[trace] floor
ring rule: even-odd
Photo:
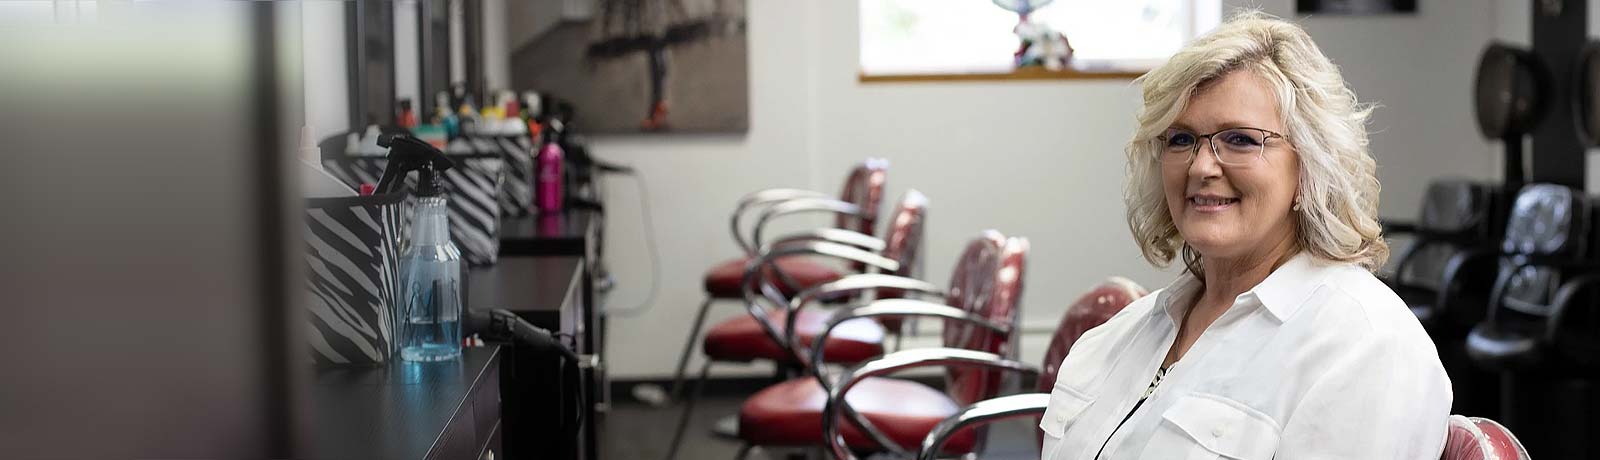
[[[654,407],[637,401],[626,395],[618,395],[617,400],[600,425],[601,460],[665,460],[668,446],[679,419],[681,406]],[[711,430],[719,418],[736,414],[743,398],[736,396],[708,396],[697,404],[684,441],[675,459],[682,460],[733,460],[740,446],[739,441],[714,435]],[[986,460],[1035,460],[1039,458],[1035,428],[1026,420],[1014,420],[991,425],[987,450],[977,457]],[[755,460],[780,459],[790,452],[764,452],[755,449],[748,458]]]

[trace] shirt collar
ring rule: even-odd
[[[1292,257],[1256,286],[1238,296],[1235,301],[1235,305],[1257,302],[1263,306],[1280,322],[1292,316],[1326,276],[1331,265],[1321,262],[1307,252],[1302,252]],[[1175,323],[1181,321],[1182,313],[1178,308],[1191,302],[1202,286],[1201,281],[1186,271],[1157,295],[1155,312],[1166,312]]]

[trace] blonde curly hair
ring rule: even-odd
[[[1160,147],[1156,140],[1181,114],[1197,89],[1233,71],[1251,71],[1269,84],[1277,99],[1286,130],[1285,136],[1297,151],[1300,165],[1299,199],[1302,205],[1297,213],[1297,245],[1320,259],[1357,264],[1375,272],[1387,259],[1389,251],[1377,219],[1380,185],[1376,176],[1376,163],[1369,152],[1366,125],[1373,106],[1359,103],[1337,69],[1299,25],[1251,10],[1236,15],[1176,53],[1167,63],[1135,80],[1143,88],[1143,105],[1138,115],[1138,127],[1126,148],[1128,169],[1124,196],[1128,225],[1144,257],[1155,266],[1166,267],[1181,253],[1188,271],[1201,275],[1201,257],[1182,240],[1164,199],[1157,154]]]

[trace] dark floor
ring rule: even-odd
[[[681,406],[654,407],[637,402],[623,393],[604,418],[600,430],[601,460],[663,460],[679,419]],[[741,444],[737,440],[720,437],[711,432],[718,419],[737,413],[742,397],[726,396],[714,397],[708,396],[697,404],[684,441],[676,458],[680,460],[733,460]],[[1024,419],[991,425],[987,450],[977,458],[988,460],[1034,460],[1039,458],[1035,428]],[[754,460],[781,459],[785,453],[755,451],[748,458]]]

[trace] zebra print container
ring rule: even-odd
[[[531,215],[534,197],[533,180],[534,169],[532,140],[526,135],[496,135],[478,138],[470,138],[477,153],[497,153],[505,160],[505,177],[499,199],[501,216],[515,218]]]
[[[374,364],[386,362],[395,351],[396,307],[399,278],[398,261],[407,193],[392,193],[387,195],[307,199],[304,225],[308,326],[306,336],[317,364]]]

